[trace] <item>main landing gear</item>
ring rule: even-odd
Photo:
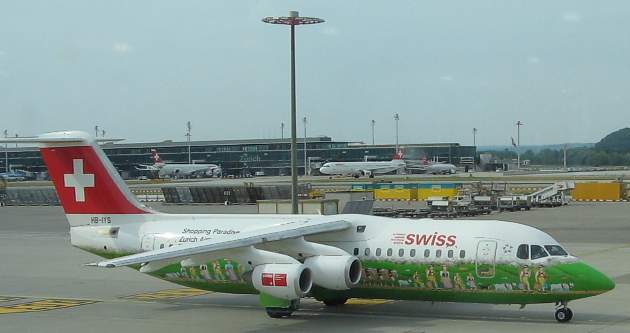
[[[558,308],[556,310],[555,315],[555,319],[559,322],[568,322],[572,319],[573,315],[573,313],[571,309],[567,307],[567,301],[563,301],[557,304]]]
[[[267,307],[265,308],[267,313],[269,317],[273,318],[277,318],[290,317],[294,311],[295,311],[299,308],[300,300],[298,299],[296,300],[292,300],[287,308],[281,307]]]

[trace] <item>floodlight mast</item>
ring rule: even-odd
[[[297,149],[296,106],[295,72],[295,25],[302,25],[323,23],[324,19],[309,17],[300,17],[298,11],[290,11],[288,17],[266,17],[261,20],[265,23],[289,25],[291,28],[291,42],[290,46],[291,54],[291,135],[291,173],[292,181],[291,192],[292,214],[298,214],[298,189],[297,166]]]

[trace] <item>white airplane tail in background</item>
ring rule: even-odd
[[[113,216],[119,216],[145,214],[154,213],[150,209],[140,203],[130,191],[116,170],[103,151],[87,133],[78,131],[51,132],[36,137],[5,139],[0,142],[25,143],[32,143],[39,144],[43,159],[47,166],[49,175],[55,186],[59,199],[72,226],[92,224],[111,224]]]

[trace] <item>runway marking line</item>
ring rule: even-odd
[[[24,299],[24,297],[20,297],[6,296],[1,296],[0,294],[0,303],[6,302],[10,302],[22,299]]]
[[[18,313],[39,312],[60,309],[69,308],[84,305],[96,303],[98,301],[86,300],[56,299],[45,299],[43,300],[33,301],[31,302],[8,306],[0,306],[0,314],[13,314]]]
[[[179,288],[177,289],[170,289],[153,292],[143,293],[119,297],[125,299],[137,300],[144,301],[149,301],[167,299],[174,299],[190,297],[205,295],[211,292],[203,290],[188,288]]]
[[[377,305],[391,303],[395,302],[395,300],[381,299],[368,299],[350,298],[346,303],[346,304],[351,305]]]

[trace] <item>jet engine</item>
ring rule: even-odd
[[[360,260],[353,256],[345,255],[347,256],[318,256],[310,257],[305,260],[304,265],[312,270],[313,279],[313,283],[325,288],[335,290],[346,290],[356,286],[359,282],[361,278],[362,266]]]
[[[252,282],[255,288],[261,292],[280,299],[291,300],[299,299],[309,292],[313,284],[311,270],[304,265],[300,264],[264,264],[255,267],[252,273]]]

